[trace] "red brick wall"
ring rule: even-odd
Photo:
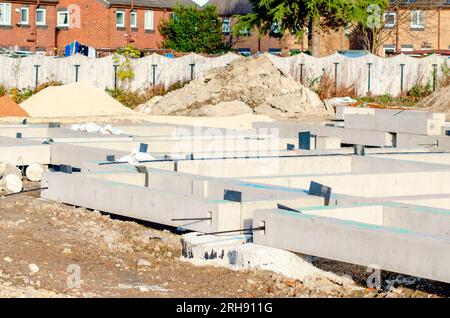
[[[134,9],[138,16],[138,28],[133,30],[129,27],[130,21],[130,9],[120,8],[126,12],[125,24],[127,29],[119,31],[116,27],[116,8],[108,8],[99,0],[60,0],[56,6],[40,5],[46,9],[46,27],[37,26],[37,35],[36,48],[45,48],[46,55],[54,55],[57,47],[59,54],[63,54],[65,46],[76,40],[81,43],[96,48],[116,49],[125,46],[129,43],[139,49],[157,49],[162,39],[158,31],[158,26],[162,19],[169,17],[170,12],[160,9],[154,9],[154,32],[144,31],[144,12],[148,9]],[[15,12],[16,8],[22,8],[21,4],[13,3],[11,9],[11,26],[0,26],[0,47],[8,47],[13,48],[17,45],[22,50],[27,49],[34,52],[35,43],[28,41],[34,39],[33,33],[35,20],[34,5],[22,5],[29,7],[29,26],[20,26],[20,12]],[[78,4],[80,15],[80,27],[57,28],[57,9],[68,9],[71,4]],[[70,20],[75,19],[75,13],[70,13]]]
[[[30,41],[35,39],[33,34],[35,22],[35,5],[28,5],[29,11],[29,25],[25,26],[26,25],[21,26],[19,25],[21,17],[20,12],[15,12],[15,8],[19,9],[23,6],[20,4],[13,3],[11,7],[11,26],[0,26],[0,47],[9,47],[13,48],[17,45],[21,50],[28,49],[33,52],[36,44],[36,48],[45,48],[46,54],[53,54],[55,45],[55,35],[54,31],[56,24],[55,11],[55,7],[50,5],[41,5],[40,8],[46,8],[46,26],[38,26],[36,32],[37,35],[36,42]]]
[[[66,45],[76,40],[81,43],[96,48],[104,48],[113,49],[123,47],[129,43],[139,49],[156,49],[162,39],[158,31],[158,24],[164,17],[168,17],[169,13],[159,9],[153,9],[154,13],[154,32],[144,31],[144,13],[147,9],[134,9],[137,14],[137,29],[130,29],[130,9],[120,8],[108,8],[100,2],[89,0],[77,0],[76,3],[80,8],[80,16],[81,28],[66,28],[57,30],[57,38],[58,48],[61,49]],[[125,11],[125,29],[117,29],[116,24],[116,10]],[[66,8],[75,1],[61,0],[56,8]],[[74,19],[74,14],[70,14],[70,19]],[[126,34],[130,35],[128,38]]]

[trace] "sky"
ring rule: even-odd
[[[206,4],[205,3],[209,0],[192,0],[195,2],[199,4],[200,5]]]

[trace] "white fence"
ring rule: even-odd
[[[442,74],[442,64],[450,65],[448,58],[433,55],[420,59],[402,55],[390,58],[378,57],[370,54],[357,58],[349,58],[337,53],[326,57],[318,58],[303,54],[290,57],[280,57],[273,55],[268,55],[274,64],[284,72],[307,84],[318,78],[326,71],[333,80],[337,71],[337,85],[356,85],[359,95],[366,95],[369,89],[369,66],[370,68],[370,92],[375,95],[390,94],[395,96],[401,92],[401,86],[405,92],[419,81],[423,83],[433,80],[433,73],[436,69],[438,79]],[[80,55],[64,58],[55,58],[36,55],[20,58],[13,58],[0,56],[0,84],[9,87],[25,88],[34,86],[38,83],[54,80],[66,83],[74,82],[78,73],[78,81],[89,81],[101,88],[114,87],[115,81],[114,61],[112,56],[94,59]],[[150,86],[153,82],[167,86],[177,82],[199,77],[206,71],[212,68],[224,66],[241,56],[231,53],[216,57],[205,57],[195,54],[191,54],[177,58],[169,58],[155,54],[132,61],[136,78],[130,83],[130,89],[138,89]]]

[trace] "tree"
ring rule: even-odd
[[[367,10],[371,14],[366,18],[364,13],[360,14],[361,20],[352,26],[352,37],[361,45],[363,49],[369,50],[372,54],[378,54],[383,44],[394,34],[398,37],[399,27],[407,24],[407,28],[402,27],[402,33],[408,33],[410,29],[408,24],[411,18],[411,10],[422,10],[432,8],[436,9],[440,6],[442,2],[431,0],[421,0],[409,1],[405,0],[391,1],[389,6],[375,6],[371,5],[369,0],[367,0],[368,6]],[[396,40],[396,50],[399,50],[398,38]],[[415,34],[409,33],[410,38]],[[389,13],[386,17],[383,13]]]
[[[228,51],[229,47],[226,43],[222,31],[222,22],[217,13],[216,7],[212,6],[207,6],[201,9],[194,6],[188,7],[178,6],[174,8],[174,14],[168,19],[162,22],[159,27],[159,31],[165,40],[161,44],[162,48],[172,49],[179,52],[189,52],[213,54],[219,54]]]
[[[307,29],[308,31],[308,44],[313,56],[320,56],[320,34],[322,30],[333,29],[353,23],[363,21],[367,21],[371,13],[366,11],[369,4],[374,4],[382,8],[387,7],[387,0],[277,0],[250,0],[253,7],[253,12],[249,14],[238,17],[238,23],[235,25],[234,32],[238,32],[243,29],[250,29],[258,26],[261,33],[267,34],[273,29],[274,23],[280,29],[280,33],[284,34],[288,32],[296,35],[301,38]]]

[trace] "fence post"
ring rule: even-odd
[[[38,64],[34,65],[35,71],[35,87],[39,86],[38,85],[38,81],[39,77],[38,76],[40,65],[36,65]]]
[[[157,66],[156,64],[152,64],[152,85],[155,86],[156,84],[156,70]]]
[[[433,91],[435,91],[437,87],[437,64],[432,64],[433,68]]]
[[[74,65],[75,69],[75,82],[78,82],[79,74],[79,69],[80,65],[78,64],[76,64]]]
[[[303,71],[304,63],[300,63],[300,82],[303,86]]]
[[[194,78],[194,71],[195,63],[188,64],[190,65],[190,79],[193,80]]]
[[[113,65],[114,71],[114,88],[116,91],[117,87],[117,73],[118,65],[116,64]]]
[[[404,86],[404,68],[405,64],[401,63],[403,64],[400,64],[401,72],[400,90],[400,93],[403,94]]]
[[[369,63],[371,62],[367,63],[368,67],[368,90],[367,94],[370,95],[371,93],[371,67],[373,63]]]
[[[334,62],[334,81],[335,79],[334,87],[335,95],[337,95],[337,84],[338,68],[339,62]]]

